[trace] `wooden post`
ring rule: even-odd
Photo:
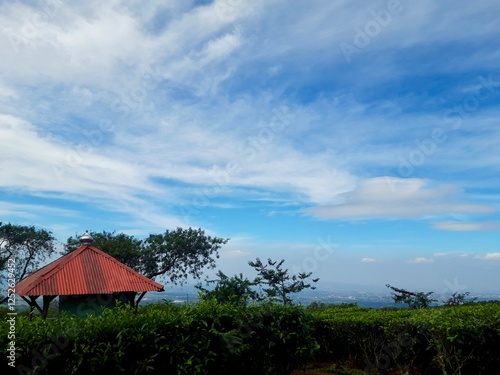
[[[43,296],[43,305],[42,316],[44,320],[47,316],[50,302],[57,297],[55,296]]]
[[[137,313],[137,310],[139,303],[145,295],[148,292],[144,291],[139,297],[136,302],[135,310]]]
[[[42,310],[36,301],[36,299],[40,296],[29,296],[29,299],[24,296],[20,296],[23,300],[27,302],[30,307],[30,311],[29,320],[31,321],[33,317],[33,312],[36,307],[41,314],[42,312]]]

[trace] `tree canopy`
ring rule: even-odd
[[[0,270],[4,270],[7,266],[8,259],[15,259],[15,272],[16,282],[21,280],[30,273],[36,270],[42,262],[46,261],[55,252],[55,239],[50,231],[42,229],[38,229],[33,226],[15,225],[10,223],[6,224],[0,223]],[[1,278],[4,278],[3,272]],[[0,303],[5,302],[2,299]]]
[[[207,285],[212,284],[216,284],[212,290],[204,289],[200,283],[196,287],[200,292],[200,299],[207,299],[214,298],[217,302],[222,304],[227,303],[232,303],[240,305],[246,305],[251,300],[257,300],[259,296],[257,292],[253,289],[255,283],[244,277],[243,274],[236,275],[229,277],[219,270],[216,275],[219,279],[207,281]]]
[[[29,273],[37,269],[40,264],[53,254],[55,250],[55,239],[50,231],[42,229],[38,229],[33,226],[28,226],[0,223],[0,269],[4,269],[9,258],[15,258],[16,262],[16,280],[19,281]]]

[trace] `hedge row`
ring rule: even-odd
[[[213,300],[191,306],[175,306],[171,304],[161,304],[144,307],[135,315],[125,307],[104,311],[101,315],[82,318],[63,315],[55,319],[35,319],[31,322],[25,317],[20,317],[16,324],[16,363],[18,372],[24,374],[180,374],[190,375],[201,374],[237,375],[271,374],[288,375],[293,369],[310,362],[317,347],[312,334],[312,317],[299,307],[286,307],[268,304],[246,307],[216,304]],[[3,347],[8,347],[8,324],[0,324],[0,334]]]
[[[373,310],[354,306],[346,307],[333,306],[312,309],[311,313],[315,318],[315,331],[314,336],[321,347],[315,356],[318,360],[337,363],[353,363],[370,374],[387,373],[412,374],[500,374],[500,303],[485,303],[471,305],[413,310],[409,309]]]
[[[26,374],[118,374],[231,374],[288,375],[291,371],[314,361],[342,364],[348,363],[369,373],[428,374],[500,374],[500,304],[494,303],[416,310],[403,309],[387,310],[374,310],[351,306],[328,306],[304,308],[267,304],[244,307],[207,301],[191,306],[176,306],[168,303],[151,305],[141,308],[136,315],[124,308],[106,310],[101,315],[82,318],[63,315],[55,319],[35,319],[31,322],[25,317],[17,317],[15,339],[17,373]],[[0,341],[4,348],[9,346],[9,323],[4,319],[0,324]]]

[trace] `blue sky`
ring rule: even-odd
[[[411,289],[451,293],[455,291],[500,291],[500,152],[500,91],[499,4],[495,1],[334,1],[228,0],[206,1],[89,1],[78,5],[57,0],[43,0],[35,2],[0,2],[0,221],[49,228],[60,241],[87,229],[125,232],[140,237],[180,227],[201,227],[211,235],[232,238],[221,251],[220,268],[227,273],[250,273],[246,262],[257,257],[281,259],[294,271],[312,271],[320,280],[383,287],[387,283]]]

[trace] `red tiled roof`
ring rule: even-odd
[[[65,255],[31,274],[16,284],[16,293],[23,296],[60,295],[105,294],[111,294],[115,292],[134,292],[157,291],[164,290],[162,285],[142,275],[95,247],[87,245],[82,245],[77,250]]]

